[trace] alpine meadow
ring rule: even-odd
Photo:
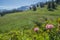
[[[1,13],[0,11],[0,40],[60,40],[60,1],[58,0],[52,1],[54,0],[50,1],[49,1],[45,3],[41,2],[31,6],[29,6],[29,9],[25,10],[17,10],[15,9],[11,11],[6,12],[6,11]]]

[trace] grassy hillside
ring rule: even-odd
[[[37,21],[38,22],[44,23],[44,21],[45,19],[44,18],[47,18],[48,19],[48,21],[51,21],[49,23],[51,23],[55,25],[58,23],[56,22],[57,18],[60,18],[60,6],[57,7],[57,10],[54,10],[54,11],[48,11],[46,7],[45,8],[37,8],[37,11],[32,11],[32,10],[24,11],[24,12],[11,13],[11,14],[7,14],[4,16],[3,17],[0,17],[0,33],[7,33],[13,30],[23,30],[23,28],[28,28],[27,31],[30,31],[30,30],[28,30],[28,29],[32,29],[34,27],[35,23],[33,21]],[[42,37],[40,37],[41,39],[40,40],[45,40]],[[3,37],[3,40],[5,37]],[[0,36],[2,36],[0,35]],[[49,40],[47,39],[47,40]],[[18,32],[17,32],[18,33]],[[40,34],[41,35],[41,34]],[[46,34],[47,35],[47,34]],[[48,37],[48,36],[47,36]],[[7,38],[8,38],[8,37]],[[25,38],[25,37],[24,37]],[[6,39],[7,40],[7,39]],[[26,39],[25,39],[26,40]],[[31,39],[30,39],[31,40]]]

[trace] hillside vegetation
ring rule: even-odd
[[[46,7],[42,8],[39,7],[37,8],[37,11],[28,10],[23,12],[11,13],[11,14],[7,14],[1,17],[0,17],[0,38],[1,40],[33,40],[36,39],[36,40],[44,40],[44,39],[49,40],[49,36],[48,33],[44,32],[42,29],[44,29],[45,28],[45,24],[46,24],[45,18],[47,18],[48,19],[48,23],[50,23],[53,24],[55,26],[54,31],[53,31],[54,33],[57,32],[55,30],[58,30],[56,29],[58,25],[57,24],[58,24],[57,19],[60,18],[60,6],[57,7],[57,10],[54,10],[54,11],[48,11]],[[41,27],[41,30],[40,30],[41,32],[40,32],[38,34],[33,31],[34,26],[36,26],[36,23],[33,22],[33,21],[36,21],[42,24],[41,26],[38,26],[40,28]],[[60,35],[57,39],[54,40],[59,40]],[[11,37],[12,39],[10,39]],[[16,36],[14,37],[14,36]],[[56,36],[56,35],[55,36]],[[56,37],[55,37],[56,38]],[[15,39],[16,38],[16,39]]]

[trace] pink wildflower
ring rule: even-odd
[[[47,24],[46,27],[46,29],[52,29],[54,26],[51,24]]]
[[[35,32],[39,31],[39,29],[40,28],[36,27],[34,29]]]

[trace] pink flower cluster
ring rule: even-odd
[[[55,27],[51,24],[47,24],[46,27],[46,29],[51,29]]]
[[[36,27],[34,29],[35,32],[39,31],[39,29],[40,28]]]

